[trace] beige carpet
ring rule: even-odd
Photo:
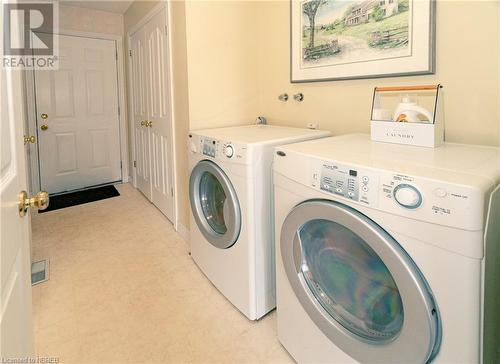
[[[33,253],[35,259],[50,258],[50,280],[33,287],[33,295],[36,353],[40,356],[58,357],[61,363],[79,362],[88,363],[288,363],[293,361],[276,339],[275,311],[258,322],[250,322],[217,291],[196,266],[188,254],[187,243],[179,237],[168,220],[136,190],[129,185],[118,185],[122,196],[42,214],[33,214]]]

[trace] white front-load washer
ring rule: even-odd
[[[445,143],[436,149],[371,142],[368,135],[359,134],[320,139],[276,148],[274,164],[276,249],[277,318],[279,340],[299,363],[488,363],[498,363],[500,316],[499,304],[500,228],[500,148]]]
[[[274,147],[281,144],[307,140],[329,136],[330,132],[324,131],[263,125],[252,125],[237,127],[208,129],[189,132],[190,173],[189,192],[191,207],[190,234],[190,247],[192,257],[201,270],[228,300],[250,319],[254,320],[260,318],[275,307],[274,232],[272,206],[272,164]]]

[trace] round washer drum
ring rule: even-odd
[[[431,360],[439,349],[441,334],[439,313],[430,288],[416,265],[400,245],[384,230],[369,218],[348,206],[331,201],[311,200],[299,204],[289,213],[282,226],[280,248],[285,271],[293,290],[302,306],[319,329],[338,347],[353,358],[361,362],[390,363],[425,363]]]
[[[218,248],[225,249],[234,245],[238,238],[241,228],[241,213],[238,199],[234,188],[226,174],[214,163],[208,160],[202,160],[193,169],[190,177],[189,188],[190,203],[193,215],[197,225],[203,235],[209,243]]]

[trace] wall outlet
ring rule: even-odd
[[[307,128],[310,129],[319,129],[319,123],[317,122],[311,122],[307,124]]]

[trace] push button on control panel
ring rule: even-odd
[[[447,191],[441,188],[436,188],[438,189],[434,190],[434,194],[438,197],[443,198],[447,196]]]

